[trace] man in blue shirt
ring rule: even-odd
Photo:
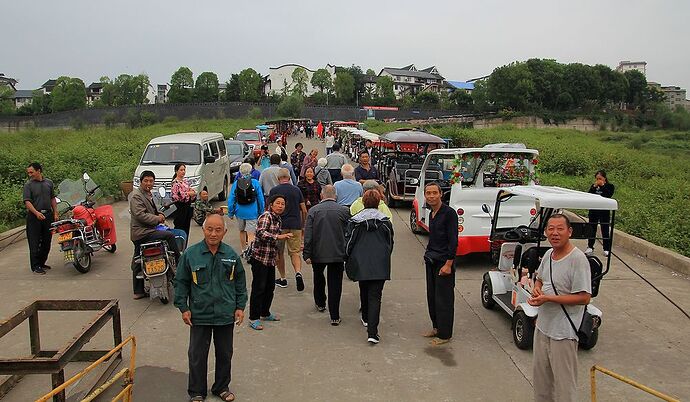
[[[363,195],[362,185],[354,179],[354,170],[353,166],[349,164],[344,164],[341,169],[341,174],[343,179],[334,184],[337,194],[337,203],[349,207],[360,197]]]

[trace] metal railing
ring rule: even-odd
[[[130,336],[99,359],[51,391],[51,392],[36,400],[36,402],[45,402],[54,396],[60,394],[69,386],[81,378],[100,364],[104,362],[114,355],[122,350],[125,345],[131,342],[131,350],[129,367],[124,368],[90,394],[82,399],[81,402],[90,402],[94,400],[101,394],[120,379],[124,378],[124,388],[112,400],[113,402],[118,401],[131,402],[132,398],[132,389],[134,381],[136,350],[136,337]]]
[[[665,401],[674,402],[680,402],[680,400],[662,393],[628,378],[600,366],[595,365],[590,368],[591,394],[591,401],[596,402],[597,399],[596,394],[596,371],[600,372],[632,386],[656,397]]]

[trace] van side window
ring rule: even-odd
[[[211,153],[208,142],[203,146],[204,152],[204,157],[212,156],[211,155]]]
[[[215,158],[219,158],[219,155],[218,146],[216,142],[212,142],[210,143],[209,144],[212,157],[213,155]]]
[[[223,157],[227,155],[226,147],[225,142],[224,140],[220,140],[216,143],[218,143],[218,146],[220,157]]]

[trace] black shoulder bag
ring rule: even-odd
[[[576,333],[580,344],[589,344],[593,336],[594,322],[592,315],[587,311],[587,307],[584,305],[584,312],[582,321],[579,328],[576,328],[573,322],[563,304],[560,305],[571,326]],[[549,260],[550,280],[555,294],[558,295],[555,284],[553,280],[552,265],[552,255],[550,255]]]

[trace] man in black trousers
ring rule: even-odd
[[[452,337],[454,317],[454,298],[455,276],[454,260],[458,243],[458,218],[456,213],[451,207],[441,202],[442,192],[441,188],[437,183],[433,182],[426,185],[424,192],[427,208],[431,209],[429,224],[429,240],[424,257],[426,268],[427,299],[429,312],[433,328],[423,336],[432,338],[431,345],[436,346],[449,342]]]
[[[25,183],[23,190],[23,199],[27,212],[26,231],[30,254],[30,268],[34,274],[44,275],[49,267],[46,263],[50,250],[52,234],[51,229],[51,223],[58,220],[57,202],[55,198],[53,182],[43,176],[41,163],[33,162],[27,168],[27,174],[30,180]]]

